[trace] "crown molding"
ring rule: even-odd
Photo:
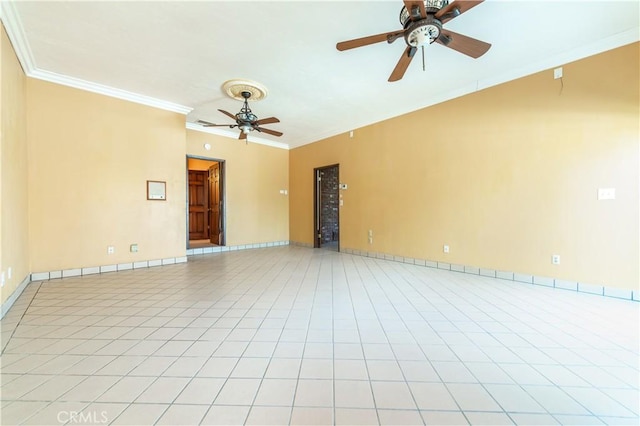
[[[0,17],[20,63],[27,76],[35,70],[35,62],[20,20],[14,5],[14,1],[0,1]]]
[[[87,91],[136,103],[174,112],[186,115],[191,112],[192,108],[167,101],[131,92],[96,83],[47,71],[37,69],[27,76],[29,77],[71,87]]]
[[[0,17],[4,25],[17,57],[27,77],[38,79],[95,93],[153,107],[187,115],[193,108],[167,101],[115,88],[101,84],[80,79],[37,68],[33,55],[26,36],[13,1],[0,1]]]
[[[211,134],[231,138],[237,140],[238,134],[236,130],[235,132],[218,128],[206,127],[190,122],[186,122],[186,127],[187,129]],[[288,144],[280,142],[276,142],[261,138],[257,137],[254,137],[253,134],[249,135],[248,142],[258,144],[264,145],[281,149],[289,150],[290,148]]]

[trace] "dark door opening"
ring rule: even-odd
[[[225,245],[224,184],[224,161],[197,157],[187,157],[188,192],[187,203],[188,208],[187,225],[188,237],[187,248],[198,248]]]
[[[339,241],[339,209],[340,205],[339,194],[339,164],[314,169],[314,248],[326,248],[338,251],[340,250]]]

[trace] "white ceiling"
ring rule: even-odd
[[[113,93],[166,103],[166,108],[188,112],[187,123],[200,119],[221,124],[230,122],[217,108],[236,113],[242,104],[225,96],[220,86],[228,79],[240,78],[258,81],[269,89],[268,98],[250,105],[258,117],[277,116],[281,123],[264,126],[285,133],[281,138],[249,135],[249,140],[280,142],[282,147],[296,147],[418,109],[471,92],[639,40],[639,0],[617,1],[496,1],[488,0],[446,24],[446,28],[493,44],[485,56],[475,60],[435,43],[426,49],[427,70],[423,73],[420,59],[417,55],[401,82],[386,82],[405,46],[402,38],[393,44],[381,43],[343,52],[336,51],[336,42],[400,29],[398,17],[403,1],[388,1],[220,1],[198,2],[173,1],[137,2],[3,1],[3,20],[28,75],[105,92],[116,89]],[[211,130],[236,137],[238,132],[216,128]]]

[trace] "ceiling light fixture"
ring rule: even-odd
[[[222,127],[237,128],[240,130],[239,139],[243,139],[247,140],[247,135],[255,130],[255,131],[268,134],[277,137],[282,136],[282,132],[261,127],[265,124],[280,123],[279,119],[275,117],[271,117],[260,119],[251,111],[248,101],[251,97],[252,101],[256,95],[258,99],[263,99],[267,94],[266,88],[258,83],[245,80],[229,80],[223,84],[222,88],[232,99],[238,99],[243,101],[241,109],[236,115],[221,109],[217,110],[235,121],[235,124],[216,124],[202,120],[195,121],[205,127]]]

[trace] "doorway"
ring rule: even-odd
[[[340,205],[339,194],[339,164],[314,169],[314,225],[315,223],[314,244],[314,248],[324,248],[336,251],[340,251],[339,238],[340,234],[339,225],[339,209]]]
[[[187,205],[188,209],[187,222],[187,248],[199,248],[225,245],[224,173],[224,161],[199,157],[187,157],[187,172],[188,178]]]

